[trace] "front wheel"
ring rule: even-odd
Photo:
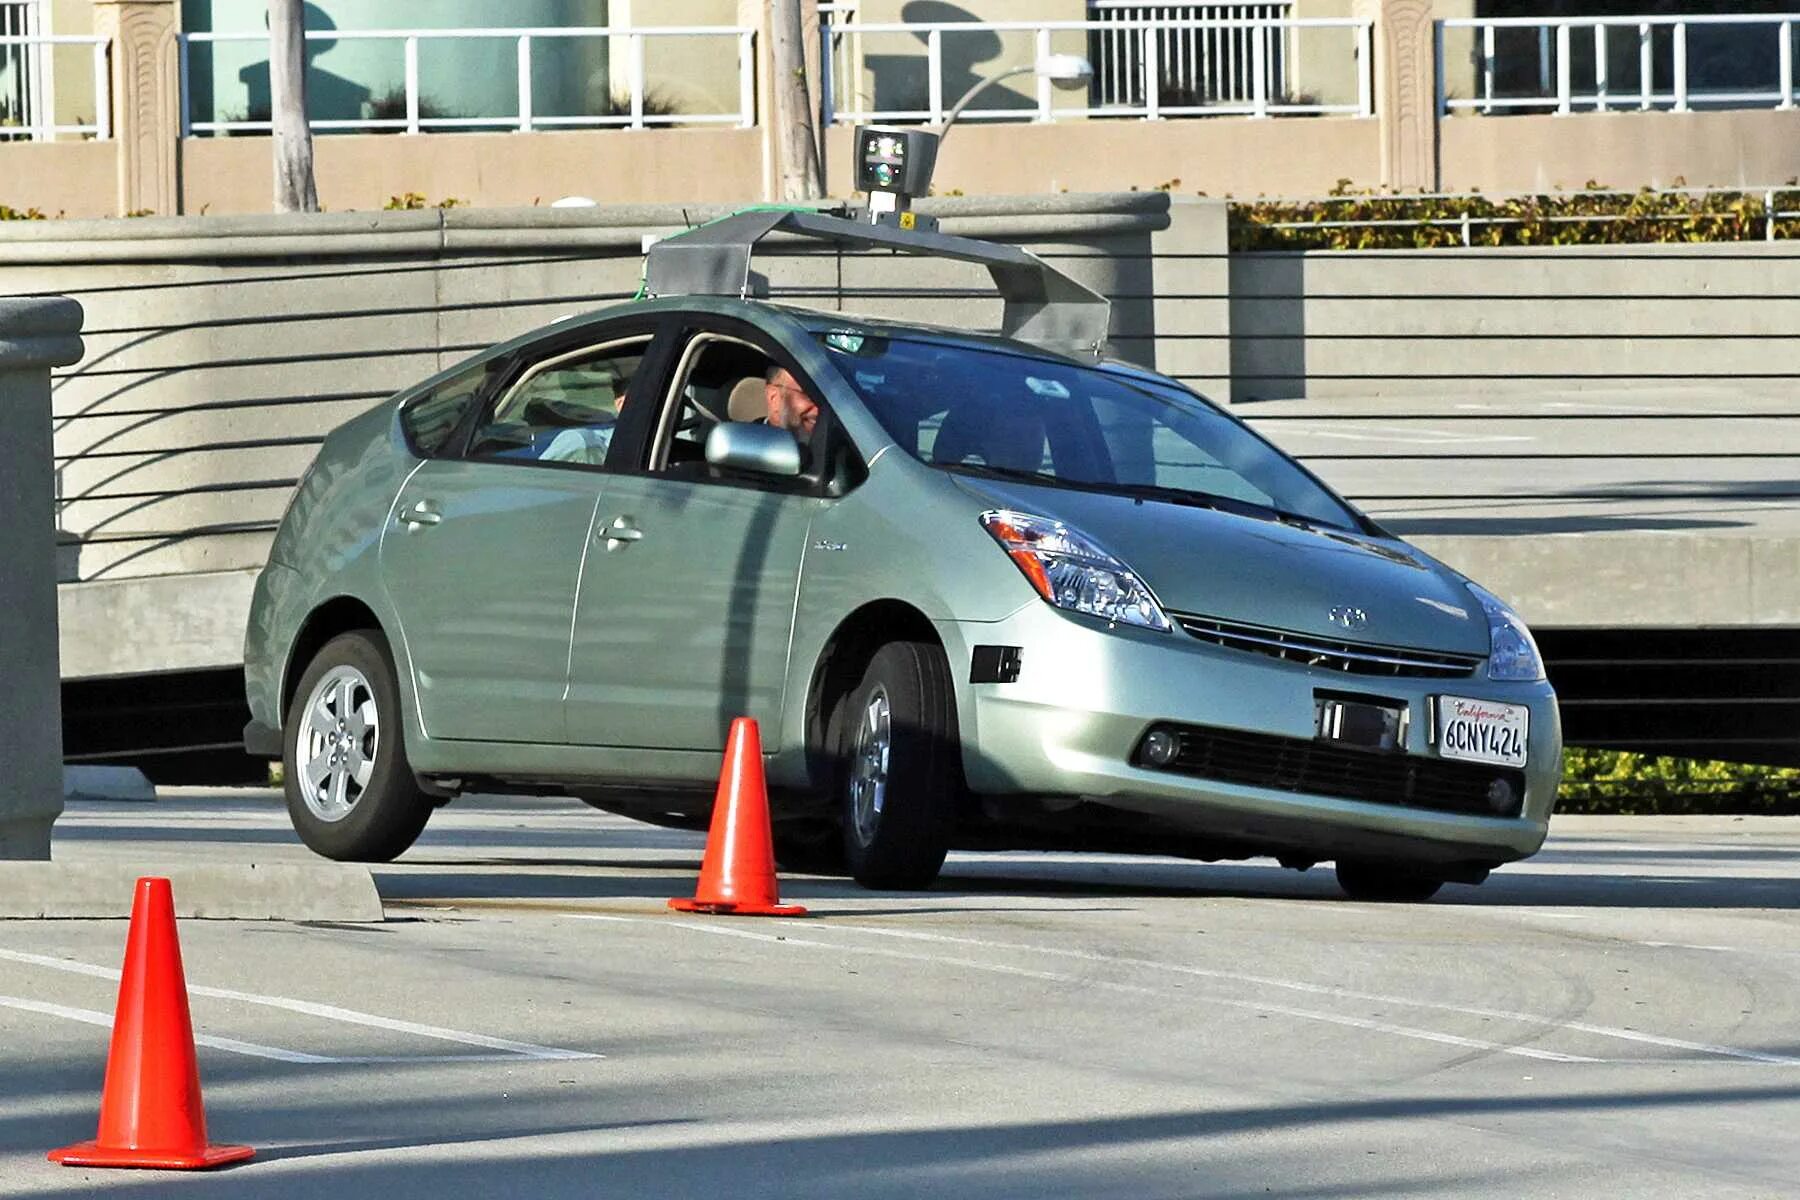
[[[1427,901],[1438,892],[1444,881],[1432,875],[1394,864],[1353,861],[1339,861],[1336,865],[1336,877],[1341,888],[1353,899],[1378,902],[1410,903]]]
[[[398,856],[416,840],[433,810],[432,800],[419,789],[405,752],[398,687],[386,640],[377,631],[365,630],[341,634],[322,647],[301,678],[287,715],[284,743],[284,785],[290,818],[302,841],[316,853],[340,862],[387,862]]]
[[[873,656],[860,683],[845,700],[836,720],[840,760],[844,765],[842,788],[844,851],[851,875],[866,888],[907,889],[927,888],[937,877],[947,854],[962,784],[954,689],[942,649],[927,642],[894,642],[881,647]]]

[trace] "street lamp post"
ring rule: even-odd
[[[973,100],[989,88],[1006,80],[1027,74],[1045,77],[1058,87],[1065,90],[1073,90],[1086,85],[1094,73],[1091,63],[1084,57],[1072,54],[1050,54],[1042,57],[1032,64],[1013,68],[979,82],[962,95],[947,113],[940,131],[940,146],[946,140],[954,124]]]

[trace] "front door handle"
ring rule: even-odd
[[[608,550],[617,549],[623,544],[639,541],[644,537],[644,532],[635,526],[630,517],[621,515],[601,527],[597,534],[596,540],[604,541]]]
[[[441,522],[442,517],[430,500],[420,500],[410,508],[396,515],[396,522],[412,533],[423,526],[435,526]]]

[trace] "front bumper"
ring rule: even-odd
[[[1190,835],[1272,853],[1324,859],[1355,856],[1422,862],[1493,864],[1529,856],[1542,846],[1561,777],[1561,736],[1555,698],[1548,684],[1502,684],[1475,677],[1445,679],[1351,675],[1204,643],[1178,630],[1166,634],[1110,627],[1033,602],[998,623],[944,622],[937,625],[958,682],[958,707],[967,779],[976,793],[1074,797],[1147,816]],[[1306,739],[1315,737],[1315,690],[1362,694],[1405,703],[1411,713],[1405,752],[1434,758],[1427,698],[1446,693],[1526,705],[1531,712],[1523,807],[1517,818],[1477,816],[1202,779],[1133,764],[1130,756],[1152,724],[1171,722]],[[969,683],[976,646],[1018,646],[1021,667],[1014,682]]]

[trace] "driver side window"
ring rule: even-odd
[[[501,397],[476,432],[469,451],[472,458],[596,467],[604,464],[623,405],[627,402],[631,384],[651,341],[649,334],[569,351],[532,365]]]

